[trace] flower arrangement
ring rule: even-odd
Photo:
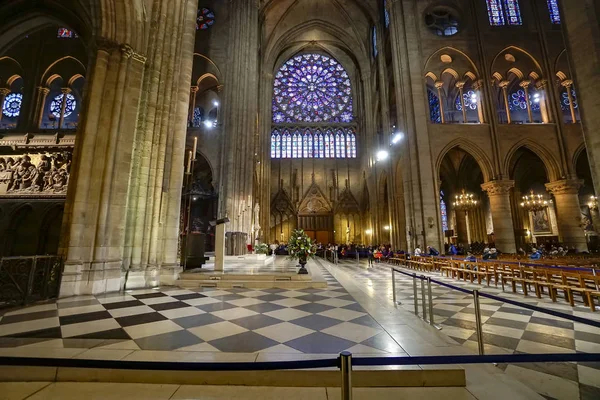
[[[269,250],[269,246],[265,243],[261,243],[257,245],[255,249],[256,254],[268,254]]]
[[[312,240],[303,230],[297,229],[292,232],[289,239],[287,247],[289,254],[289,258],[293,260],[298,259],[301,264],[306,262],[309,258],[314,258],[316,253],[316,247]]]

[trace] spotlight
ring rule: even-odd
[[[385,227],[384,225],[384,230],[389,231],[390,230],[390,226],[386,225]]]
[[[213,103],[214,106],[217,107],[219,106],[219,102],[215,100]]]
[[[402,140],[403,138],[403,133],[399,132],[397,132],[392,138],[392,144],[396,144]]]
[[[372,234],[372,230],[370,229],[369,229],[364,232],[368,235],[371,235]]]
[[[214,122],[209,120],[205,120],[203,123],[206,128],[209,129],[213,127],[214,126]]]
[[[376,160],[379,161],[385,161],[389,156],[389,152],[385,150],[381,150],[376,153]]]

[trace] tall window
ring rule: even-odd
[[[558,0],[547,0],[548,7],[549,11],[550,19],[553,24],[561,24],[560,12],[559,11]]]
[[[519,4],[518,0],[487,0],[487,7],[490,25],[496,26],[509,25],[522,25],[522,21]]]
[[[448,223],[447,213],[447,209],[446,204],[443,197],[444,197],[444,192],[440,190],[440,208],[442,225],[443,231],[445,231],[449,230]]]
[[[356,135],[354,127],[354,120],[351,81],[347,72],[336,60],[326,55],[318,54],[300,54],[284,63],[275,75],[272,104],[273,116],[273,127],[271,139],[271,158],[356,158]],[[280,129],[286,128],[281,136]]]
[[[377,33],[375,25],[372,29],[372,39],[373,53],[373,57],[376,58],[378,54],[377,45]]]
[[[439,101],[438,96],[432,92],[433,91],[428,90],[428,99],[430,111],[430,121],[433,123],[441,123],[441,113]]]
[[[388,28],[390,24],[390,15],[387,8],[387,0],[385,0],[383,1],[384,15],[385,27]]]

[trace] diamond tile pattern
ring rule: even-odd
[[[194,290],[184,290],[177,288],[163,288],[155,290],[142,290],[127,294],[113,294],[82,298],[67,302],[60,301],[44,308],[32,307],[30,312],[23,308],[17,315],[0,316],[0,343],[3,338],[27,337],[48,340],[62,337],[111,340],[130,340],[142,350],[159,350],[166,351],[196,349],[211,349],[208,351],[239,352],[276,351],[287,348],[290,352],[303,352],[332,354],[360,345],[381,335],[395,344],[392,338],[373,320],[324,267],[317,265],[330,287],[322,289],[264,289],[258,290],[239,288],[228,290],[205,288]],[[402,352],[400,347],[389,344],[389,348]]]

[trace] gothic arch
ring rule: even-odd
[[[84,76],[86,72],[86,68],[81,61],[74,57],[70,56],[66,56],[56,60],[49,65],[41,76],[41,81],[39,82],[43,85],[45,84],[49,86],[51,78],[58,76],[58,77],[63,78],[64,84],[70,83],[73,77],[80,76]],[[57,66],[62,63],[67,63],[72,61],[75,66],[80,68],[75,68],[69,71],[69,79],[64,79],[61,75],[57,74]],[[64,76],[64,71],[62,71]]]
[[[541,159],[546,169],[546,173],[550,182],[552,182],[560,179],[562,175],[559,164],[555,159],[551,152],[542,145],[533,141],[530,139],[523,139],[516,143],[506,154],[503,164],[503,172],[506,176],[510,176],[510,167],[516,152],[521,148],[525,148],[533,153]]]
[[[483,174],[484,182],[492,180],[495,175],[493,171],[493,165],[484,151],[480,147],[466,139],[462,138],[457,138],[446,145],[439,154],[436,163],[436,171],[439,173],[442,162],[447,153],[452,149],[457,147],[469,154],[476,160]]]
[[[489,69],[491,73],[497,80],[499,76],[503,79],[508,79],[509,74],[514,71],[518,71],[525,77],[529,77],[536,80],[543,76],[541,66],[535,57],[525,50],[514,46],[508,46],[497,54],[494,58]],[[514,54],[518,54],[524,57],[514,57]]]

